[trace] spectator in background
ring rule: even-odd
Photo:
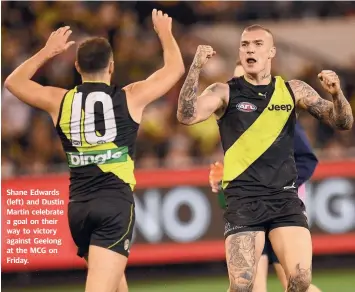
[[[112,42],[115,54],[114,59],[117,66],[126,70],[116,71],[113,78],[115,83],[123,86],[152,72],[160,66],[160,49],[158,41],[145,28],[150,22],[150,13],[153,5],[166,7],[173,17],[181,23],[174,27],[186,64],[191,63],[197,46],[203,43],[197,36],[196,30],[189,29],[195,24],[221,23],[255,19],[273,19],[309,17],[326,17],[334,15],[353,15],[355,11],[355,2],[340,2],[326,7],[322,3],[290,2],[265,5],[255,13],[255,5],[260,8],[261,3],[235,2],[183,2],[179,1],[161,2],[94,2],[42,1],[28,2],[4,1],[2,5],[2,36],[3,40],[2,53],[2,82],[14,68],[38,49],[53,29],[63,22],[70,24],[79,41],[93,35],[101,35],[109,38]],[[221,156],[218,130],[210,120],[187,130],[175,122],[176,102],[181,82],[164,96],[164,102],[151,105],[147,118],[142,123],[142,129],[137,140],[137,167],[170,167],[179,168],[179,158],[176,163],[168,162],[167,157],[181,157],[181,167],[192,164],[207,164]],[[43,158],[40,147],[34,147],[34,141],[24,121],[36,114],[32,109],[12,98],[7,91],[3,90],[2,97],[3,107],[2,111],[3,157],[4,168],[12,175],[22,174],[28,171],[61,171],[66,169],[63,153],[54,146],[57,142],[43,122],[36,121],[44,135],[51,137],[51,147]],[[354,143],[355,133],[347,140],[335,135],[332,130],[306,115],[300,114],[299,120],[303,126],[312,145],[321,159],[327,159],[331,157],[346,158],[354,154],[350,148]],[[71,65],[75,57],[73,52],[59,57],[45,65],[36,75],[34,79],[44,84],[70,88],[81,80]],[[233,74],[225,69],[227,64],[217,55],[206,67],[202,82],[207,84],[228,79]],[[355,88],[353,82],[355,68],[354,55],[353,69],[343,73],[342,82],[352,105],[355,110]],[[315,67],[310,59],[310,64],[298,78],[317,88],[318,84],[312,84]],[[33,155],[27,157],[28,168],[24,166],[22,157],[30,150]],[[178,151],[182,144],[189,148],[182,152]],[[38,119],[45,120],[43,115]],[[180,142],[167,142],[171,140]]]

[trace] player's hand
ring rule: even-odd
[[[154,29],[159,36],[162,33],[170,32],[171,34],[172,26],[172,18],[167,15],[169,14],[163,14],[163,12],[161,10],[153,9],[152,14],[152,19],[154,27]]]
[[[48,54],[52,57],[61,53],[65,51],[71,46],[76,43],[73,41],[68,42],[68,39],[72,32],[69,26],[64,26],[66,27],[62,27],[51,33],[44,48]]]
[[[223,164],[219,162],[215,162],[215,163],[210,165],[209,182],[213,192],[216,193],[218,193],[219,189],[219,184],[222,180],[223,176]]]
[[[340,82],[338,75],[334,72],[330,70],[323,70],[322,72],[318,74],[318,77],[324,89],[332,95],[336,95],[337,94],[341,91]]]
[[[206,64],[209,59],[213,57],[216,53],[211,46],[205,45],[199,45],[198,47],[195,55],[193,64],[198,67],[201,68]]]

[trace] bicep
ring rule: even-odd
[[[31,80],[27,80],[20,85],[8,86],[9,91],[15,96],[22,101],[29,105],[45,111],[50,113],[54,112],[60,103],[61,99],[64,95],[66,91],[65,89],[57,88],[55,87],[43,86]]]
[[[205,120],[209,118],[209,117],[223,106],[223,102],[220,96],[217,95],[212,93],[202,95],[198,97],[197,101],[197,105],[196,109],[197,113],[197,119],[201,120]]]
[[[124,88],[128,94],[130,99],[132,99],[133,103],[139,107],[143,108],[150,103],[166,94],[179,80],[183,73],[179,72],[164,67],[154,73],[145,80],[133,83]]]
[[[329,121],[333,114],[333,103],[329,101],[324,99],[310,86],[306,83],[302,81],[298,80],[293,80],[288,82],[289,83],[293,92],[295,96],[296,102],[297,107],[307,111],[313,116],[319,120],[324,121]]]
[[[196,114],[197,112],[196,122],[200,122],[205,120],[209,118],[213,114],[219,112],[225,108],[226,100],[228,93],[228,87],[223,84],[213,84],[204,90],[203,92],[197,99]]]

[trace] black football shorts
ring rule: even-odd
[[[93,245],[109,249],[128,257],[130,250],[134,224],[135,224],[135,210],[134,205],[129,200],[125,200],[120,197],[107,197],[99,193],[105,191],[99,191],[96,198],[88,201],[70,202],[68,208],[68,217],[71,234],[74,241],[78,249],[78,256],[83,257],[88,256],[89,246]]]

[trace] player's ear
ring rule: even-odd
[[[276,48],[274,45],[270,50],[269,59],[273,59],[275,57],[276,53]]]
[[[114,61],[110,61],[109,66],[109,74],[113,74],[114,70]]]
[[[78,73],[81,74],[81,71],[77,61],[75,61],[75,67]]]

